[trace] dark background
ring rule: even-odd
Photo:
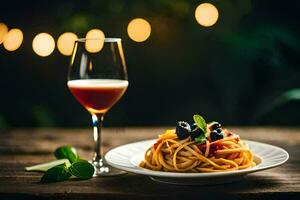
[[[1,2],[0,22],[4,22],[10,28],[17,27],[23,31],[24,39],[21,47],[13,52],[8,52],[0,44],[0,84],[1,88],[0,105],[0,127],[77,127],[90,125],[89,115],[76,101],[71,95],[66,86],[67,70],[70,57],[62,56],[57,49],[49,56],[44,58],[35,54],[32,49],[32,41],[35,35],[41,32],[48,32],[57,40],[60,34],[69,31],[76,33],[80,37],[84,37],[87,31],[93,28],[100,28],[107,37],[121,37],[128,67],[130,85],[125,95],[117,105],[106,115],[105,126],[137,126],[172,125],[179,120],[192,121],[192,114],[199,113],[209,120],[216,120],[228,125],[299,125],[300,119],[300,65],[299,55],[300,51],[299,40],[299,1],[247,0],[225,0],[206,1],[184,0],[156,0],[148,1],[134,0],[130,1],[114,0],[106,1],[92,0],[12,1]],[[198,25],[193,14],[197,6],[204,2],[211,2],[219,9],[219,20],[214,26],[206,28]],[[136,43],[127,36],[127,24],[136,17],[142,17],[150,23],[152,28],[151,36],[145,42]]]

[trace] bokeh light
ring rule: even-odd
[[[23,34],[21,30],[16,28],[12,28],[14,29],[9,30],[9,32],[5,35],[3,43],[4,48],[9,51],[14,51],[18,49],[21,45],[23,41]]]
[[[93,29],[89,31],[88,32],[86,35],[86,40],[87,38],[85,45],[86,50],[91,53],[96,53],[100,51],[103,47],[104,43],[105,35],[100,29]],[[98,40],[95,40],[96,39]]]
[[[8,28],[6,24],[2,23],[0,23],[0,45],[3,41],[5,36],[8,32]]]
[[[33,38],[32,46],[35,53],[40,56],[45,57],[50,55],[53,51],[55,47],[55,42],[53,38],[50,34],[46,33],[38,33],[40,34],[36,35],[34,39]]]
[[[195,17],[198,23],[203,26],[208,27],[213,25],[217,22],[219,14],[217,9],[213,4],[209,3],[202,3],[196,8],[195,13]]]
[[[142,42],[148,39],[151,33],[151,25],[144,19],[140,18],[136,18],[136,19],[131,20],[128,25],[127,30],[129,37],[134,41],[138,42]]]
[[[57,47],[60,53],[66,56],[70,56],[72,53],[72,52],[74,45],[75,40],[78,39],[77,35],[71,32],[64,32],[66,33],[61,34],[58,39],[57,42]]]

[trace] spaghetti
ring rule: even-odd
[[[145,152],[144,160],[140,163],[140,167],[152,170],[172,172],[220,172],[232,170],[239,170],[252,167],[256,165],[253,159],[253,154],[247,145],[240,139],[238,135],[232,133],[226,129],[221,130],[224,135],[222,139],[212,141],[210,134],[209,125],[205,135],[206,139],[205,143],[201,144],[198,143],[190,136],[184,139],[179,139],[175,129],[173,130],[167,130],[164,134],[160,135],[156,143]]]

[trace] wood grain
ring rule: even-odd
[[[85,129],[20,129],[4,131],[0,132],[0,199],[97,199],[101,198],[106,199],[164,199],[168,198],[177,199],[192,197],[206,198],[227,199],[237,198],[242,199],[299,199],[300,191],[300,129],[296,128],[248,127],[240,128],[236,127],[232,127],[233,131],[239,134],[242,138],[264,142],[279,146],[287,150],[290,155],[289,161],[285,164],[277,168],[249,175],[241,181],[229,184],[209,186],[180,186],[157,183],[144,176],[129,174],[121,177],[107,178],[96,178],[82,181],[74,179],[66,182],[47,184],[40,184],[39,181],[42,174],[37,172],[25,172],[23,167],[52,160],[54,159],[52,153],[56,147],[67,144],[71,144],[79,150],[79,154],[86,159],[91,159],[93,143],[91,130]],[[116,128],[104,129],[103,143],[105,151],[113,147],[130,142],[154,138],[168,127],[159,127],[157,128]]]

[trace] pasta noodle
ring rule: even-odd
[[[239,137],[240,136],[231,133],[225,129],[228,134],[222,139],[214,141],[206,140],[206,143],[202,144],[198,144],[189,137],[182,140],[178,139],[175,129],[173,130],[167,130],[165,134],[160,135],[156,143],[145,152],[144,160],[140,163],[140,167],[152,170],[160,171],[173,172],[219,172],[244,169],[252,167],[256,165],[253,159],[253,154],[249,148]]]

